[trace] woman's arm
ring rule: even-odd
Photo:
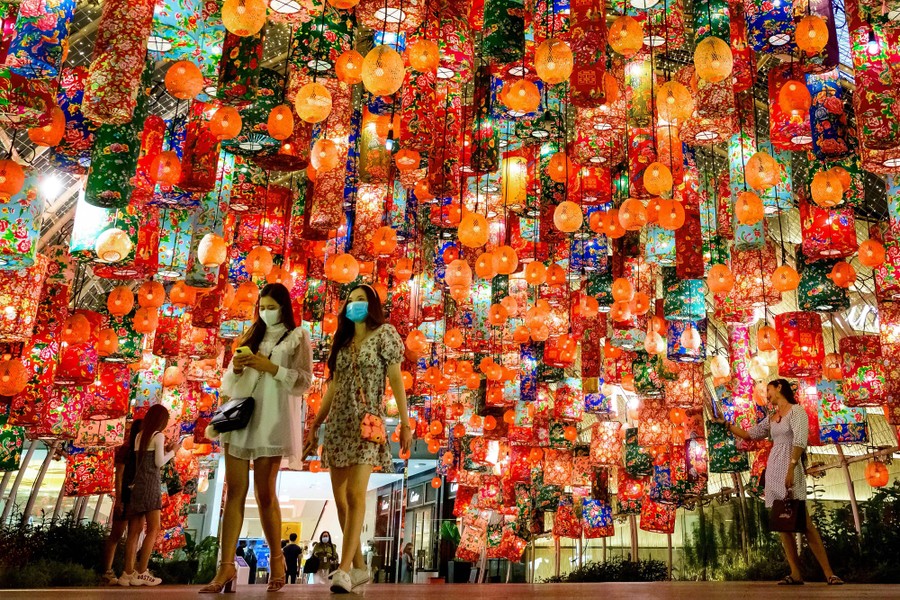
[[[303,451],[303,458],[316,454],[319,443],[319,429],[329,415],[332,405],[336,387],[335,381],[333,378],[328,384],[326,391],[322,400],[318,411],[310,427],[309,434],[306,438]],[[318,547],[318,543],[313,550]]]
[[[767,417],[748,430],[746,430],[734,424],[726,423],[726,428],[734,435],[739,438],[747,440],[756,440],[766,438],[769,434],[769,422]]]
[[[387,370],[388,378],[392,392],[396,400],[400,417],[400,441],[401,451],[405,452],[410,449],[412,436],[409,422],[409,418],[406,395],[401,372],[400,363],[389,364]]]
[[[289,359],[289,367],[277,366],[273,375],[275,379],[290,389],[293,395],[302,395],[310,386],[312,379],[312,364],[313,360],[311,343],[308,335],[305,330],[299,328],[294,331],[299,331],[297,345],[294,352]]]
[[[174,457],[174,450],[167,452],[165,448],[165,435],[161,432],[157,432],[154,436],[153,441],[155,453],[154,458],[157,469],[163,466]]]

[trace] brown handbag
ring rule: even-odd
[[[769,516],[769,527],[772,532],[783,532],[794,533],[806,531],[806,503],[802,500],[793,499],[789,493],[785,499],[775,499],[771,508]]]

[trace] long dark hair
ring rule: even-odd
[[[281,321],[288,331],[295,329],[296,325],[289,290],[281,283],[272,283],[265,286],[259,294],[259,299],[269,297],[276,301],[281,310]],[[267,327],[264,321],[259,317],[259,302],[258,300],[255,321],[243,337],[239,345],[247,345],[254,354],[258,352],[260,344],[265,334]]]
[[[144,417],[140,433],[141,437],[139,447],[140,452],[146,451],[152,438],[157,432],[161,432],[167,427],[170,417],[168,409],[163,404],[155,404],[150,407]]]
[[[340,350],[350,344],[355,332],[355,323],[346,316],[347,301],[345,301],[338,315],[338,323],[333,339],[332,346],[327,361],[327,365],[329,373],[328,377],[331,379],[336,368],[337,356]],[[366,284],[362,284],[350,290],[350,294],[357,289],[362,289],[367,297],[368,307],[368,313],[364,322],[369,330],[377,329],[386,322],[380,297],[374,288]]]
[[[768,384],[779,390],[789,404],[796,404],[798,403],[795,397],[794,390],[790,382],[786,379],[780,378],[772,381]]]

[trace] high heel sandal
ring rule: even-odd
[[[199,590],[199,593],[212,593],[216,594],[221,593],[235,593],[235,587],[237,575],[237,570],[234,566],[234,562],[225,562],[220,563],[220,567],[227,565],[231,565],[234,569],[234,573],[229,579],[224,582],[219,582],[214,579],[214,580]]]
[[[274,566],[276,561],[280,560],[284,569],[280,578],[271,578],[267,587],[267,592],[276,592],[281,590],[286,585],[286,563],[283,554],[277,556],[273,556],[270,561],[270,564]]]

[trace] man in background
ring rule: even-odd
[[[286,564],[286,582],[291,584],[296,583],[299,572],[300,563],[299,559],[302,554],[302,548],[296,543],[298,537],[296,533],[289,534],[289,542],[284,546],[283,551]]]

